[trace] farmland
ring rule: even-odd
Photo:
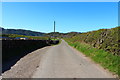
[[[48,40],[50,38],[46,36],[41,36],[43,37],[39,36],[28,36],[24,35],[12,34],[3,34],[0,36],[5,37],[9,37],[15,39],[13,38],[20,37],[25,37],[32,40],[32,39],[37,40]]]

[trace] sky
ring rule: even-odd
[[[84,32],[101,29],[106,28],[112,28],[118,26],[118,2],[2,2],[2,23],[0,23],[1,26],[6,29],[8,28],[17,29],[23,29],[35,31],[48,33],[49,32],[53,32],[53,22],[56,21],[56,31],[58,32],[62,32],[64,33],[73,31],[80,32]]]
[[[120,0],[0,0],[3,2],[119,2]]]

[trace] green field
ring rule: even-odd
[[[25,37],[31,39],[37,39],[44,40],[48,40],[50,38],[46,36],[28,36],[15,34],[2,34],[3,37],[9,37],[13,38],[20,37]]]

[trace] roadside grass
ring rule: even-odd
[[[58,38],[59,42],[57,45],[59,45],[62,41],[63,40],[59,39]]]
[[[51,38],[51,40],[58,40],[60,39]]]
[[[105,51],[101,49],[94,48],[87,44],[78,42],[70,42],[69,40],[65,40],[69,43],[68,44],[72,46],[78,50],[83,53],[87,56],[89,57],[97,63],[99,63],[102,67],[103,65],[103,68],[107,69],[115,75],[118,75],[119,79],[120,77],[120,70],[119,72],[120,68],[119,70],[120,66],[120,62],[119,64],[120,58],[120,56],[114,55],[111,53]]]

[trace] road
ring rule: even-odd
[[[102,68],[102,67],[97,64],[96,64],[87,57],[81,53],[79,52],[75,49],[71,47],[63,40],[62,40],[61,44],[50,47],[43,56],[40,63],[38,68],[37,69],[34,73],[32,77],[33,78],[113,78],[113,75],[107,71]]]

